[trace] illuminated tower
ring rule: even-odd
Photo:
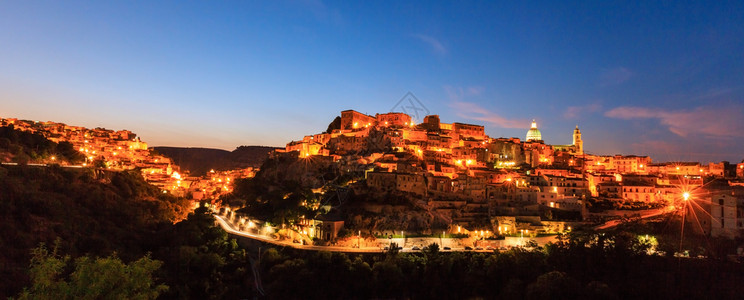
[[[527,133],[526,137],[526,141],[537,141],[542,140],[541,136],[541,132],[538,130],[537,125],[535,120],[533,119],[531,126],[531,128]]]
[[[575,147],[576,154],[583,154],[583,142],[581,138],[581,133],[577,125],[573,133],[573,144]]]

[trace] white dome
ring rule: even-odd
[[[531,129],[527,132],[526,139],[526,141],[530,141],[535,140],[535,141],[542,140],[541,133],[537,127],[536,121],[534,120],[533,120],[531,125]]]

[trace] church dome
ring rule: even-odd
[[[526,137],[526,141],[530,141],[535,140],[535,141],[542,140],[541,133],[537,127],[536,121],[533,119],[531,126],[531,128],[527,133]]]

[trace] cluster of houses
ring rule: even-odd
[[[70,143],[87,158],[82,166],[93,166],[93,162],[102,161],[106,170],[140,170],[145,180],[161,189],[165,193],[170,193],[182,197],[186,196],[197,201],[202,200],[213,199],[224,193],[228,193],[232,188],[231,181],[236,178],[253,176],[256,170],[252,168],[224,171],[212,171],[204,176],[195,177],[184,174],[176,164],[169,158],[149,149],[147,143],[140,140],[137,135],[128,130],[121,130],[117,131],[101,128],[90,129],[83,127],[48,121],[40,122],[10,118],[0,118],[0,126],[12,126],[18,130],[41,134],[51,141],[58,142],[66,141]]]
[[[499,223],[504,216],[534,216],[546,210],[575,212],[586,216],[587,199],[599,199],[616,203],[637,203],[659,207],[677,206],[689,200],[699,207],[703,233],[713,235],[737,236],[744,231],[744,185],[744,164],[683,162],[653,163],[650,157],[631,155],[596,155],[585,153],[580,128],[573,129],[573,142],[567,145],[549,145],[542,140],[541,133],[534,120],[525,138],[493,138],[486,135],[483,126],[463,123],[442,123],[437,115],[428,115],[418,124],[408,114],[397,112],[369,115],[352,110],[341,111],[340,125],[327,132],[306,136],[302,140],[289,142],[282,152],[297,152],[300,157],[325,156],[335,161],[350,155],[364,156],[374,167],[365,173],[367,185],[382,192],[397,191],[408,193],[425,201],[429,209],[456,224],[473,227],[473,222],[485,216],[493,220],[490,230],[510,228],[509,233],[519,232],[520,228]],[[546,224],[545,231],[565,225]],[[691,191],[692,199],[683,199]],[[713,180],[720,184],[703,184]]]

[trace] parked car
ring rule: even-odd
[[[451,250],[451,247],[446,246],[442,248],[444,249],[442,250],[447,250],[447,251]]]
[[[467,251],[473,250],[473,248],[469,246],[467,246],[463,249]]]
[[[417,246],[413,246],[412,249],[413,250],[422,250]]]

